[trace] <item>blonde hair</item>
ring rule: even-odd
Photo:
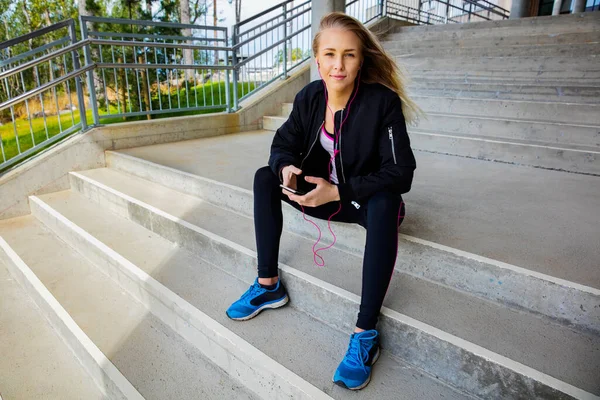
[[[358,20],[341,12],[333,12],[326,15],[321,19],[319,29],[313,40],[313,54],[317,58],[320,38],[323,30],[332,28],[350,31],[356,34],[362,44],[362,50],[363,62],[361,76],[361,81],[368,84],[379,83],[387,87],[397,93],[401,100],[402,110],[407,124],[415,124],[421,116],[425,117],[425,114],[420,107],[408,97],[406,89],[408,79],[404,71],[384,50],[378,38]]]

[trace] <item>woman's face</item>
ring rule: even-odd
[[[331,28],[323,30],[320,38],[318,53],[316,59],[319,65],[318,68],[322,78],[325,80],[328,90],[343,92],[352,90],[354,81],[357,75],[362,62],[361,45],[360,39],[354,33],[349,31]]]

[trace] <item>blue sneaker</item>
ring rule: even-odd
[[[370,330],[351,334],[349,346],[346,355],[338,367],[333,377],[333,382],[342,387],[352,390],[358,390],[367,386],[371,378],[372,367],[379,357],[380,353],[379,340],[379,333],[375,330]]]
[[[250,319],[256,316],[263,310],[268,308],[273,309],[281,307],[288,303],[289,297],[282,283],[279,279],[274,290],[267,290],[260,285],[257,278],[254,283],[237,301],[232,304],[226,312],[229,318],[241,321]]]

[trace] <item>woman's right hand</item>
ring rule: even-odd
[[[282,169],[283,185],[295,190],[297,189],[297,176],[303,173],[299,168],[292,165],[288,165]],[[283,193],[287,194],[288,192],[282,189]]]

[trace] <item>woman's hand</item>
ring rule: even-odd
[[[303,172],[300,169],[292,165],[289,165],[283,168],[282,168],[281,172],[283,180],[283,185],[292,189],[297,190],[297,175],[299,175]],[[291,193],[282,188],[282,192],[287,195]]]
[[[286,193],[291,200],[294,201],[303,206],[316,207],[334,201],[340,200],[339,193],[337,185],[332,184],[324,179],[315,177],[305,177],[306,181],[317,185],[317,187],[306,194],[302,196],[289,193]]]

